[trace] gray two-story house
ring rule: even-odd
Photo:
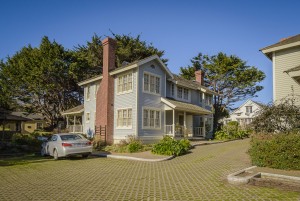
[[[196,71],[196,81],[187,80],[171,73],[157,55],[154,55],[138,61],[115,68],[114,41],[109,38],[103,41],[103,74],[81,82],[78,84],[84,88],[84,104],[76,109],[65,111],[65,115],[74,117],[76,115],[82,118],[82,132],[91,135],[95,135],[95,127],[102,126],[106,126],[107,130],[107,138],[110,143],[116,143],[130,135],[134,136],[146,142],[156,141],[166,135],[170,135],[176,137],[203,137],[210,138],[212,130],[213,115],[212,104],[213,97],[216,93],[203,86],[203,73]],[[76,126],[76,123],[71,125],[68,126]]]

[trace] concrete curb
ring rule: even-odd
[[[104,157],[118,159],[122,159],[138,161],[153,162],[159,162],[169,160],[175,158],[175,156],[169,156],[164,158],[156,159],[151,159],[141,158],[129,156],[116,155],[108,154],[91,154],[94,156]]]
[[[239,176],[236,175],[238,175],[247,172],[245,171],[258,167],[256,166],[251,166],[251,167],[238,171],[227,176],[227,179],[230,184],[238,185],[245,184],[249,183],[250,179],[254,177],[260,177],[260,173],[259,173],[252,175],[243,177]]]
[[[227,179],[230,184],[238,185],[245,184],[249,183],[250,179],[255,178],[253,177],[260,178],[269,178],[279,180],[284,180],[290,182],[295,182],[300,184],[300,177],[290,176],[277,174],[260,172],[248,176],[242,177],[244,176],[238,176],[238,175],[243,173],[247,173],[248,172],[250,174],[252,173],[247,171],[249,170],[250,170],[257,167],[258,166],[252,166],[239,171],[238,171],[227,176]]]

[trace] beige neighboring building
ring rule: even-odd
[[[46,126],[46,122],[43,116],[39,114],[31,114],[24,112],[12,112],[11,114],[15,116],[17,116],[22,117],[27,119],[27,121],[23,121],[21,125],[21,132],[24,133],[31,133],[37,130],[43,130]]]
[[[289,96],[293,95],[300,96],[300,33],[298,35],[282,39],[279,42],[261,49],[260,51],[266,55],[273,63],[272,70],[273,68],[273,101],[278,101]]]

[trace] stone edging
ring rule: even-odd
[[[290,182],[299,182],[300,184],[300,177],[291,176],[276,174],[269,173],[259,172],[258,173],[243,177],[241,176],[236,176],[238,175],[247,172],[247,171],[257,167],[258,166],[251,166],[251,167],[243,169],[227,176],[227,179],[230,184],[240,185],[249,183],[250,179],[257,177],[257,178],[266,177],[274,179],[283,179]]]
[[[152,162],[159,162],[169,160],[174,158],[176,156],[168,156],[164,158],[155,159],[151,159],[141,158],[129,156],[116,155],[108,154],[93,154],[91,155],[97,156],[110,158],[119,159],[123,159],[139,161]]]

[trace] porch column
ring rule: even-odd
[[[206,117],[203,117],[203,137],[206,137]]]
[[[75,129],[76,121],[76,116],[74,115],[73,129],[73,133],[75,133]]]
[[[69,118],[67,114],[66,117],[67,125],[66,126],[68,130],[69,124]]]
[[[184,129],[186,129],[186,112],[184,110]]]
[[[173,137],[175,137],[175,109],[173,109],[173,122],[172,126],[173,132]]]

